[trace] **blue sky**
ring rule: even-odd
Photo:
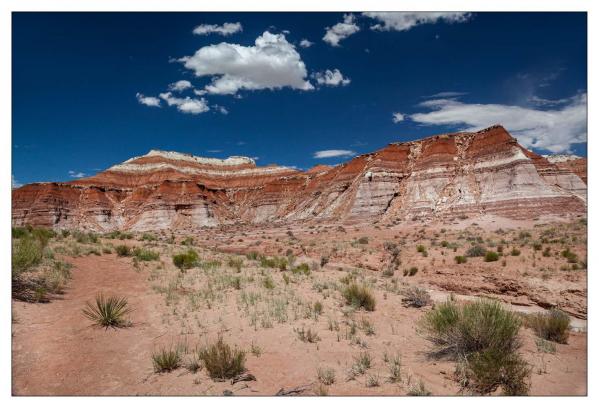
[[[259,165],[274,163],[305,168],[321,163],[334,165],[356,154],[374,151],[391,142],[412,140],[442,132],[480,128],[500,122],[525,145],[540,153],[570,152],[586,156],[587,26],[586,13],[441,13],[437,14],[249,13],[13,13],[13,126],[12,141],[13,177],[17,183],[69,180],[96,172],[155,148],[215,157],[242,155],[256,157]]]

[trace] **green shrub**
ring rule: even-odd
[[[187,246],[193,246],[195,242],[193,237],[188,237],[183,240],[182,240],[181,244]]]
[[[542,249],[542,244],[540,242],[537,242],[533,243],[533,249],[536,251],[538,251]]]
[[[160,259],[160,257],[159,253],[148,249],[142,248],[135,248],[133,252],[134,257],[138,260],[141,261],[155,261]]]
[[[426,247],[423,245],[417,245],[417,252],[422,253],[426,252]]]
[[[457,255],[459,256],[455,256],[454,259],[457,264],[462,264],[467,262],[467,257],[462,255]]]
[[[412,266],[412,267],[404,269],[403,275],[406,276],[413,276],[417,274],[418,270],[418,268],[414,266]]]
[[[553,309],[543,313],[537,313],[527,317],[525,320],[526,325],[532,329],[541,338],[559,343],[566,344],[569,336],[570,317],[562,311],[557,309]]]
[[[158,239],[152,234],[148,233],[144,233],[141,238],[141,241],[155,241]]]
[[[95,304],[86,301],[86,306],[83,310],[83,314],[98,325],[104,327],[127,327],[130,323],[124,319],[130,311],[126,297],[118,297],[114,296],[106,297],[101,293],[96,295]]]
[[[511,251],[511,255],[514,256],[518,256],[522,253],[521,252],[519,249],[515,248],[514,247]]]
[[[477,245],[470,247],[466,252],[466,256],[471,257],[484,257],[487,251],[484,247],[479,245]]]
[[[263,283],[262,281],[264,288],[271,290],[270,289],[275,289],[275,284],[271,276],[267,276],[263,279]]]
[[[527,379],[530,372],[529,368],[518,352],[521,345],[518,334],[521,323],[517,315],[503,308],[498,302],[484,300],[460,306],[450,301],[436,307],[425,315],[420,323],[428,337],[437,347],[435,355],[447,355],[458,361],[458,372],[464,386],[476,393],[486,394],[494,392],[500,386],[504,394],[513,395],[527,394],[528,388]]]
[[[17,239],[22,238],[28,235],[29,233],[27,229],[23,227],[12,227],[12,238]]]
[[[360,244],[368,244],[369,242],[369,241],[368,237],[363,236],[365,237],[361,237],[356,241]]]
[[[309,275],[310,273],[310,266],[306,263],[301,263],[293,268],[292,271],[295,274],[300,274]]]
[[[30,236],[26,236],[17,240],[13,241],[12,252],[12,270],[13,278],[17,278],[24,272],[40,264],[41,260],[42,260],[44,247],[40,241]]]
[[[561,255],[566,258],[567,258],[568,263],[577,263],[578,261],[578,256],[574,253],[568,248],[567,249],[561,252]]]
[[[342,294],[345,299],[346,303],[353,306],[357,308],[363,308],[368,311],[375,311],[375,300],[374,296],[372,292],[367,286],[363,285],[359,285],[356,283],[352,283],[342,289]]]
[[[246,357],[245,352],[236,348],[232,348],[219,337],[217,342],[202,349],[199,353],[198,358],[204,362],[204,366],[207,370],[211,378],[216,379],[230,379],[246,371],[245,364]]]
[[[163,372],[169,372],[178,368],[181,364],[181,355],[179,349],[176,347],[169,348],[163,348],[156,352],[152,353],[152,359],[154,371],[158,373]]]
[[[494,262],[498,260],[499,258],[499,257],[498,253],[490,251],[488,251],[485,255],[485,262]]]
[[[195,267],[199,261],[199,257],[197,253],[192,248],[187,251],[179,254],[173,255],[173,264],[182,271]]]
[[[115,250],[118,256],[121,257],[126,257],[131,256],[131,248],[126,245],[119,245],[115,247]]]

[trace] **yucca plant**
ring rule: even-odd
[[[98,325],[106,328],[111,327],[125,327],[131,324],[129,321],[125,319],[126,315],[132,310],[128,306],[127,298],[114,296],[106,297],[101,293],[96,295],[95,304],[86,301],[86,306],[83,310],[83,314]]]

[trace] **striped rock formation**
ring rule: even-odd
[[[586,212],[586,159],[543,157],[525,149],[500,125],[476,132],[439,135],[417,141],[391,144],[376,152],[362,155],[334,167],[318,166],[305,172],[281,166],[257,167],[252,159],[245,157],[231,157],[225,160],[197,157],[185,154],[153,150],[143,156],[135,157],[91,177],[69,182],[33,183],[13,190],[12,215],[13,226],[29,224],[60,229],[73,228],[101,231],[120,230],[137,230],[190,229],[238,223],[279,223],[321,221],[400,221],[423,217],[448,217],[489,213],[515,218],[529,218],[545,214],[567,215]]]

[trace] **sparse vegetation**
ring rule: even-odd
[[[133,252],[133,256],[138,260],[141,261],[155,261],[160,259],[160,257],[159,253],[148,249],[142,248],[135,248]]]
[[[487,252],[486,248],[483,248],[485,247],[478,245],[477,245],[470,247],[466,252],[466,256],[471,257],[484,257]]]

